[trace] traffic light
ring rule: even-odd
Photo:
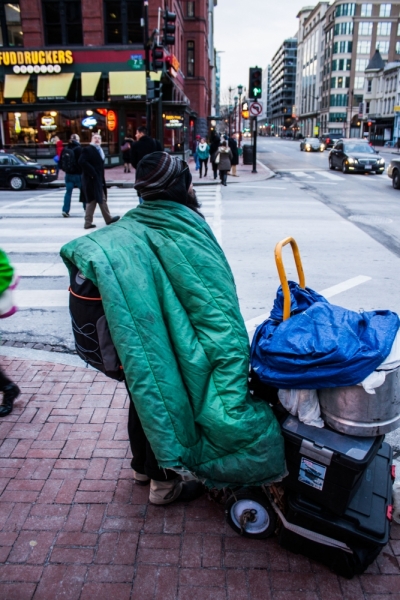
[[[367,125],[369,126],[367,127],[371,127],[372,123],[371,121],[368,121]]]
[[[163,46],[162,46],[158,44],[154,44],[151,55],[151,70],[155,71],[159,71],[163,69],[164,61],[164,53]]]
[[[253,68],[250,68],[249,73],[249,98],[256,100],[260,98],[262,94],[262,70],[257,67]]]
[[[248,103],[247,102],[243,102],[242,105],[242,118],[244,119],[248,119],[250,115],[249,116],[249,112]]]
[[[163,46],[171,46],[175,44],[175,32],[176,28],[175,24],[176,18],[176,14],[165,9],[163,15],[164,24],[163,27]]]

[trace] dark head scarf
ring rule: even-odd
[[[135,188],[140,196],[145,200],[170,200],[187,206],[199,214],[200,205],[197,200],[195,193],[191,194],[188,192],[192,179],[188,165],[178,157],[172,156],[165,152],[158,151],[147,155],[142,158],[137,165],[136,174]]]

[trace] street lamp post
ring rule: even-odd
[[[236,133],[237,129],[237,118],[238,100],[238,96],[235,95],[234,100],[234,129],[233,133]]]
[[[243,85],[238,85],[237,90],[238,88],[239,100],[239,114],[238,127],[239,131],[238,144],[239,149],[241,146],[242,133],[241,128],[242,130],[241,123],[242,101]]]

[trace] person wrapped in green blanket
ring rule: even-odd
[[[191,183],[191,174],[185,162],[164,152],[155,152],[143,158],[138,165],[135,187],[144,202],[110,227],[70,242],[62,248],[61,254],[70,271],[74,265],[99,288],[111,336],[122,364],[130,397],[129,432],[135,481],[142,485],[150,482],[150,502],[162,505],[177,500],[189,500],[201,492],[198,481],[187,481],[181,477],[190,472],[207,486],[217,488],[267,484],[281,479],[285,473],[284,448],[279,425],[268,404],[252,397],[248,390],[249,348],[247,332],[240,311],[233,276],[222,249],[201,214]]]
[[[11,289],[15,284],[14,271],[5,252],[0,249],[0,318],[4,318],[10,316],[16,312],[16,308],[13,303],[11,293]],[[18,386],[9,379],[0,368],[0,391],[3,395],[3,400],[0,406],[0,417],[4,417],[11,413],[14,401],[20,393]]]

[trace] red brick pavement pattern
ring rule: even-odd
[[[379,600],[400,598],[400,526],[393,526],[391,542],[366,574],[349,581],[336,576],[323,566],[281,549],[274,537],[261,542],[240,538],[225,524],[223,509],[204,498],[191,504],[155,507],[148,504],[148,489],[133,485],[126,428],[128,399],[123,386],[94,371],[36,361],[8,360],[1,358],[1,366],[21,386],[22,394],[12,414],[0,421],[0,600],[140,600]]]

